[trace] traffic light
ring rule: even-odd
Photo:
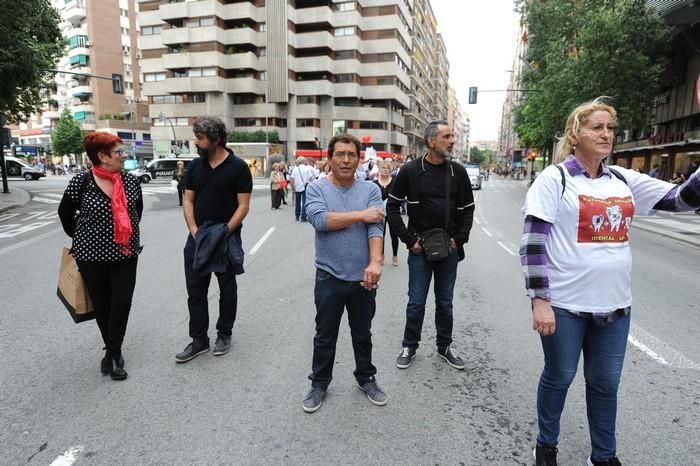
[[[112,78],[113,92],[115,94],[122,94],[123,92],[123,76],[120,74],[112,74]]]
[[[478,87],[469,87],[468,105],[469,104],[476,104],[477,102]]]

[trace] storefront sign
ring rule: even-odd
[[[668,133],[655,135],[648,138],[648,143],[651,145],[656,145],[675,142],[679,142],[684,140],[685,136],[684,132],[677,132],[673,133],[669,132]]]

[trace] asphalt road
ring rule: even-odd
[[[34,198],[26,207],[0,215],[0,253],[2,298],[0,336],[0,464],[406,464],[529,465],[536,432],[535,391],[543,360],[538,338],[532,330],[517,253],[521,224],[520,208],[526,190],[522,183],[492,180],[477,195],[477,217],[465,261],[460,264],[455,295],[455,347],[466,358],[467,371],[455,371],[435,355],[432,304],[428,305],[422,345],[412,366],[402,372],[393,365],[401,345],[407,282],[406,252],[401,249],[399,267],[384,266],[374,324],[374,361],[390,402],[384,407],[373,406],[357,388],[352,373],[354,365],[347,323],[342,324],[333,382],[320,412],[304,414],[300,404],[308,387],[314,325],[313,286],[313,231],[309,225],[295,222],[290,207],[271,212],[267,190],[256,190],[243,233],[247,273],[239,277],[239,308],[231,352],[221,358],[206,354],[186,364],[176,365],[173,356],[187,344],[187,312],[181,251],[187,234],[175,196],[164,182],[144,185],[146,208],[141,226],[144,251],[140,259],[136,291],[124,348],[129,380],[116,383],[98,373],[103,346],[94,322],[74,325],[54,294],[61,246],[69,244],[54,213],[67,178],[51,177],[36,183],[21,182]],[[625,465],[700,465],[700,316],[698,312],[697,281],[700,249],[641,231],[633,231],[634,289],[633,327],[620,392],[618,423],[618,454]],[[586,421],[583,380],[580,374],[571,388],[562,424],[560,465],[583,465],[590,450]],[[214,335],[217,289],[214,279],[210,292]]]

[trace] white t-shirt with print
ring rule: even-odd
[[[566,188],[562,197],[561,172],[553,165],[548,167],[538,176],[527,194],[523,210],[524,215],[532,215],[553,224],[546,245],[551,302],[553,306],[577,312],[604,313],[631,305],[631,272],[632,260],[629,244],[629,235],[634,215],[651,215],[655,204],[671,190],[674,185],[621,167],[613,166],[626,179],[626,183],[613,176],[604,175],[594,180],[581,173],[572,177],[565,167],[561,165],[566,177]]]
[[[290,176],[294,179],[294,188],[295,192],[301,192],[305,190],[307,184],[314,180],[315,176],[314,169],[307,165],[297,165],[292,171]]]

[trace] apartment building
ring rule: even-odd
[[[463,111],[461,104],[457,97],[455,89],[450,86],[448,89],[448,106],[447,119],[449,124],[453,129],[455,137],[455,145],[453,151],[455,160],[459,160],[466,161],[468,156],[469,146],[469,133],[470,129],[468,116]]]
[[[147,105],[140,101],[140,72],[137,52],[138,48],[137,4],[135,0],[54,0],[53,5],[59,12],[62,20],[61,27],[68,44],[67,52],[57,65],[57,69],[64,72],[55,74],[55,81],[47,83],[46,105],[42,111],[20,125],[17,132],[20,144],[40,147],[48,151],[51,145],[51,132],[63,109],[69,109],[75,119],[84,130],[106,131],[120,136],[135,157],[140,159],[152,157]],[[114,73],[123,76],[123,94],[114,94],[111,79],[101,79],[97,77],[111,78]]]
[[[276,130],[290,160],[297,150],[318,150],[316,140],[324,148],[331,136],[343,131],[369,140],[376,150],[400,154],[406,152],[407,138],[404,134],[404,112],[409,106],[411,49],[410,10],[406,0],[207,0],[191,1],[139,0],[140,12],[143,94],[148,97],[156,157],[165,154],[175,141],[194,153],[192,125],[197,116],[209,115],[221,117],[231,131]]]
[[[449,85],[449,64],[443,39],[437,31],[437,22],[429,0],[412,0],[411,5],[412,28],[411,33],[412,38],[410,104],[406,115],[404,131],[408,139],[410,155],[421,154],[427,150],[423,138],[423,132],[426,125],[432,119],[446,119],[448,115]]]

